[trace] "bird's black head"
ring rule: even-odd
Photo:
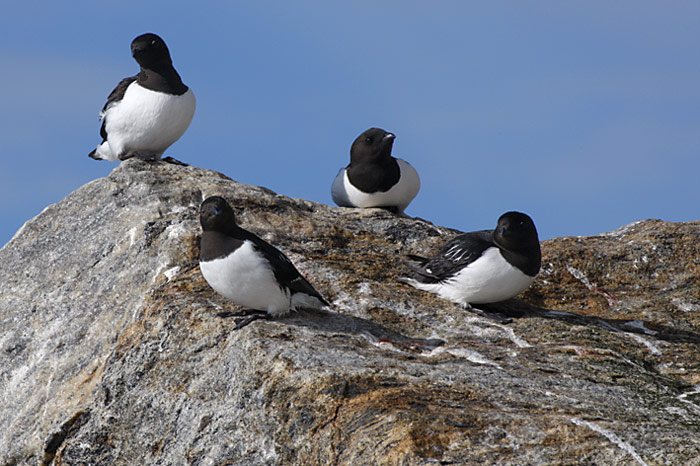
[[[370,128],[357,137],[351,147],[350,156],[351,154],[351,163],[370,161],[375,161],[390,160],[392,148],[395,137],[395,135],[379,128]]]
[[[206,199],[202,204],[200,210],[200,223],[204,231],[213,231],[226,232],[235,227],[235,216],[233,210],[225,199],[219,196],[213,196]]]
[[[539,243],[537,231],[533,221],[529,216],[523,213],[511,211],[504,214],[499,218],[497,226],[494,232],[494,241],[503,248],[515,251],[519,250],[539,248]]]
[[[131,50],[133,58],[137,61],[142,68],[155,70],[172,65],[172,62],[168,48],[162,38],[155,34],[147,33],[139,36],[134,39],[131,44]]]

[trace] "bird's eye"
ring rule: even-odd
[[[156,45],[156,40],[152,40],[151,45]]]
[[[370,137],[366,137],[365,140],[365,142],[370,143],[372,142],[372,138]]]

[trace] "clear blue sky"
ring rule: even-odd
[[[194,90],[199,103],[191,127],[167,154],[197,166],[217,170],[241,182],[264,186],[286,195],[331,204],[330,185],[339,168],[347,164],[352,140],[365,129],[378,125],[397,134],[393,154],[412,162],[422,178],[422,189],[406,213],[465,231],[494,227],[500,213],[517,209],[531,214],[543,239],[559,236],[598,234],[647,217],[686,222],[700,217],[700,2],[603,1],[568,2],[556,1],[284,1],[240,2],[4,2],[0,8],[0,162],[0,245],[5,244],[24,222],[85,183],[108,174],[117,163],[94,161],[86,156],[100,142],[98,112],[118,80],[139,71],[128,50],[135,35],[152,31],[164,37],[184,82]]]

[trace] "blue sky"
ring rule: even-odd
[[[166,153],[196,166],[217,170],[240,182],[264,186],[286,195],[331,204],[330,185],[338,169],[348,164],[350,143],[364,130],[375,125],[396,133],[394,155],[410,161],[422,176],[422,190],[405,213],[465,231],[494,227],[500,213],[516,209],[532,215],[542,239],[568,235],[589,235],[609,231],[636,220],[659,218],[672,222],[700,219],[700,41],[700,2],[602,1],[571,2],[551,1],[352,1],[262,1],[250,2],[4,2],[0,7],[0,161],[0,245],[5,244],[24,222],[85,183],[108,174],[117,163],[94,161],[86,156],[100,142],[98,112],[118,80],[139,71],[128,50],[132,38],[146,31],[161,34],[170,48],[176,68],[197,97],[198,107],[189,130]]]

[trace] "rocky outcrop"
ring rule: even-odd
[[[28,464],[89,465],[378,464],[580,464],[661,465],[700,464],[700,222],[677,224],[649,220],[595,237],[554,239],[543,243],[543,269],[533,287],[516,300],[489,306],[486,318],[397,282],[404,253],[428,253],[456,232],[416,219],[398,217],[384,211],[337,208],[278,195],[266,189],[242,185],[209,170],[128,160],[108,176],[89,183],[29,221],[0,252],[0,465]],[[238,212],[240,223],[282,249],[334,307],[329,313],[301,312],[280,320],[256,322],[236,332],[233,319],[218,315],[236,308],[209,289],[198,269],[198,206],[206,196],[223,194]]]

